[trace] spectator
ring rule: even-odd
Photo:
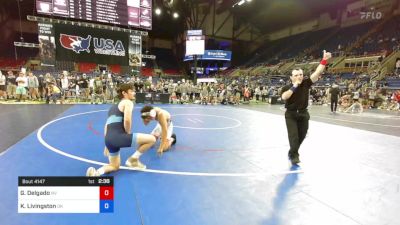
[[[396,66],[395,71],[396,74],[399,75],[400,69],[400,58],[398,58],[396,62]]]
[[[0,70],[0,100],[6,99],[7,98],[6,91],[6,78],[2,73]]]
[[[28,86],[29,94],[32,100],[37,100],[39,98],[38,91],[39,84],[38,79],[31,71],[30,73],[29,71],[27,80],[28,82]]]
[[[331,112],[336,113],[338,101],[339,93],[340,93],[339,86],[337,84],[333,84],[329,91],[331,102]]]
[[[6,80],[7,88],[7,93],[8,99],[14,99],[16,96],[16,81],[16,77],[12,71],[8,71],[7,74]]]
[[[22,101],[20,100],[25,101],[27,92],[27,87],[26,89],[27,83],[27,79],[23,72],[19,72],[19,77],[16,78],[16,81],[18,85],[16,91],[17,101],[19,102]]]
[[[49,103],[51,100],[55,105],[57,102],[57,100],[61,100],[62,95],[62,91],[61,90],[56,84],[57,83],[49,83],[48,88],[48,94],[47,98],[48,98],[46,102]],[[63,102],[64,101],[61,101],[61,105]]]

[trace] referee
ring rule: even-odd
[[[300,163],[299,156],[299,149],[301,144],[306,136],[309,125],[310,116],[307,109],[309,97],[309,90],[312,84],[316,82],[326,66],[327,60],[331,58],[331,53],[324,50],[323,53],[323,58],[316,70],[308,79],[308,77],[304,78],[302,69],[294,69],[290,77],[291,81],[291,84],[287,85],[282,88],[282,99],[286,101],[285,106],[286,110],[285,115],[286,124],[290,148],[288,156],[293,165]]]

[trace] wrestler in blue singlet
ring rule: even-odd
[[[124,128],[124,113],[120,111],[117,103],[109,109],[107,122],[106,123],[107,127],[107,131],[105,139],[105,144],[108,149],[111,156],[118,155],[120,148],[127,147],[134,147],[136,150],[137,137],[137,133],[127,134]]]

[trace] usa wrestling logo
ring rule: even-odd
[[[67,49],[72,50],[76,53],[78,53],[78,54],[82,51],[87,51],[85,52],[90,53],[89,46],[90,48],[91,35],[89,35],[85,38],[78,36],[64,34],[60,34],[60,40],[61,46]]]

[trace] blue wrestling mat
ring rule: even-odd
[[[318,122],[310,121],[309,135],[300,149],[302,164],[298,167],[291,167],[287,159],[288,143],[284,116],[225,106],[192,106],[158,105],[171,113],[178,142],[160,158],[156,153],[158,143],[140,158],[148,169],[144,171],[135,171],[123,166],[120,171],[110,174],[114,179],[114,213],[18,213],[18,176],[84,176],[87,168],[91,166],[98,167],[109,160],[103,156],[104,141],[103,130],[109,105],[78,105],[71,108],[56,119],[44,125],[8,149],[0,158],[0,171],[2,175],[0,187],[0,225],[72,225],[223,225],[247,225],[251,224],[274,225],[315,225],[398,224],[397,213],[400,208],[400,159],[399,154],[400,138],[382,134]],[[142,105],[134,105],[132,132],[150,133],[156,123],[146,126],[142,123],[139,112]],[[135,150],[125,147],[121,152],[121,166]],[[351,141],[339,141],[350,137]]]

